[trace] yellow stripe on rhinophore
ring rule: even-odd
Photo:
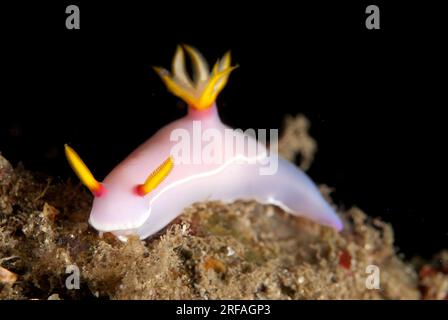
[[[185,50],[186,50],[190,57],[192,62],[194,80],[196,83],[200,81],[207,81],[210,73],[208,64],[206,60],[198,50],[191,46],[185,45],[184,46]]]
[[[205,109],[211,106],[211,105],[216,99],[221,90],[225,87],[228,77],[233,70],[237,68],[237,66],[234,66],[217,73],[218,74],[213,74],[210,80],[203,91],[201,96],[197,104],[196,103],[196,108],[201,109]]]
[[[193,85],[187,73],[185,65],[185,59],[184,52],[181,46],[178,46],[175,55],[173,59],[172,66],[173,77],[178,80],[188,88],[193,88]]]
[[[229,68],[231,68],[231,52],[229,51],[215,64],[212,74],[216,74],[225,70]],[[215,89],[216,94],[213,101],[216,100],[218,94],[220,93],[227,83],[230,73],[227,73],[229,74],[223,76],[216,82]]]
[[[218,71],[222,71],[230,67],[231,61],[231,52],[229,51],[227,52],[226,52],[222,59],[219,62],[219,64]]]
[[[93,193],[98,192],[101,188],[101,184],[96,180],[91,172],[76,152],[72,148],[65,144],[65,154],[68,161],[71,167],[76,174],[84,185]]]
[[[166,69],[158,67],[153,67],[153,68],[158,74],[166,86],[168,90],[176,96],[177,96],[189,104],[194,104],[194,97],[191,93],[191,91],[186,88],[181,84],[180,83],[175,81],[170,75],[170,74]]]
[[[139,192],[142,196],[147,194],[153,190],[166,178],[172,169],[174,165],[174,161],[172,157],[171,156],[163,162],[158,168],[151,173],[143,184],[139,186]]]
[[[231,67],[231,52],[229,51],[225,53],[224,56],[215,63],[212,69],[212,75],[225,70],[226,69]]]

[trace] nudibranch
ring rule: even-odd
[[[215,102],[218,95],[225,86],[230,74],[236,67],[231,65],[231,57],[229,52],[216,62],[211,71],[205,59],[195,48],[188,46],[179,46],[173,59],[171,72],[162,68],[154,68],[170,92],[185,101],[189,109],[186,115],[162,128],[134,151],[108,174],[102,183],[98,182],[76,152],[66,144],[65,153],[70,165],[83,183],[95,195],[88,223],[100,232],[111,232],[124,241],[131,235],[137,235],[143,239],[155,234],[182,213],[183,209],[196,202],[216,200],[227,202],[238,200],[255,200],[261,203],[275,205],[292,214],[305,217],[339,231],[342,227],[342,222],[334,210],[324,199],[311,179],[295,165],[282,158],[253,136],[239,130],[233,130],[221,122]],[[191,60],[193,78],[186,70],[185,52]],[[246,142],[249,147],[238,145],[237,140]]]

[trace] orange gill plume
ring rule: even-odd
[[[229,51],[220,59],[215,64],[210,72],[209,66],[206,60],[198,50],[193,47],[186,45],[178,46],[172,63],[172,73],[165,69],[160,67],[153,67],[158,74],[170,92],[182,99],[191,107],[197,110],[205,110],[212,106],[218,95],[226,85],[229,75],[238,66],[231,66],[231,55]],[[193,74],[193,80],[186,72],[184,49],[190,58],[192,64]]]

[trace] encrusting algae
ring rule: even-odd
[[[126,243],[119,242],[112,234],[105,234],[102,239],[87,223],[92,197],[78,184],[54,182],[18,167],[13,169],[6,159],[0,156],[0,299],[74,299],[93,298],[116,299],[438,299],[446,299],[448,294],[448,252],[439,253],[434,264],[421,264],[418,268],[401,260],[396,254],[393,243],[393,231],[389,224],[369,217],[356,207],[341,213],[346,227],[339,233],[310,221],[287,214],[277,207],[242,201],[228,205],[218,202],[198,203],[184,210],[183,214],[160,233],[143,241],[133,237]],[[294,135],[299,136],[303,143],[280,143],[280,150],[287,158],[302,153],[302,166],[308,167],[314,155],[316,144],[307,134],[307,121],[304,117],[289,118],[284,139],[294,139]],[[380,289],[367,289],[366,284],[366,267],[376,265],[380,271]],[[67,266],[79,267],[80,281],[79,289],[67,289]]]

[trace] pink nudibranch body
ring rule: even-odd
[[[180,132],[193,138],[199,125],[202,134],[211,128],[217,136],[225,137],[225,131],[231,129],[221,122],[215,102],[216,96],[224,86],[228,76],[230,67],[230,54],[216,64],[210,77],[207,73],[208,69],[205,60],[194,48],[185,47],[192,59],[195,83],[191,83],[183,68],[184,59],[182,49],[178,48],[173,64],[173,75],[162,69],[157,69],[169,90],[186,101],[189,105],[188,115],[165,126],[133,152],[106,177],[101,185],[101,190],[106,190],[102,195],[95,197],[90,216],[89,223],[100,232],[112,232],[125,241],[127,235],[135,234],[144,239],[156,233],[182,213],[183,209],[196,202],[214,200],[229,202],[237,200],[255,200],[261,203],[277,205],[289,213],[307,218],[338,230],[342,229],[341,221],[333,209],[323,198],[315,184],[298,167],[265,148],[263,144],[258,143],[255,153],[246,149],[228,148],[229,141],[225,139],[218,145],[217,140],[210,139],[199,141],[203,150],[213,144],[213,150],[223,155],[220,161],[210,162],[205,161],[182,163],[175,151],[179,143],[179,137],[172,133]],[[144,195],[135,192],[137,186],[145,181],[150,171],[159,167],[168,156],[175,160],[173,166],[151,191]],[[260,170],[267,162],[275,160],[277,166],[274,174],[260,174]],[[207,85],[211,81],[213,90],[207,91]],[[187,149],[194,153],[193,142]],[[243,132],[235,132],[235,136],[243,136]],[[253,137],[244,136],[254,142]]]

